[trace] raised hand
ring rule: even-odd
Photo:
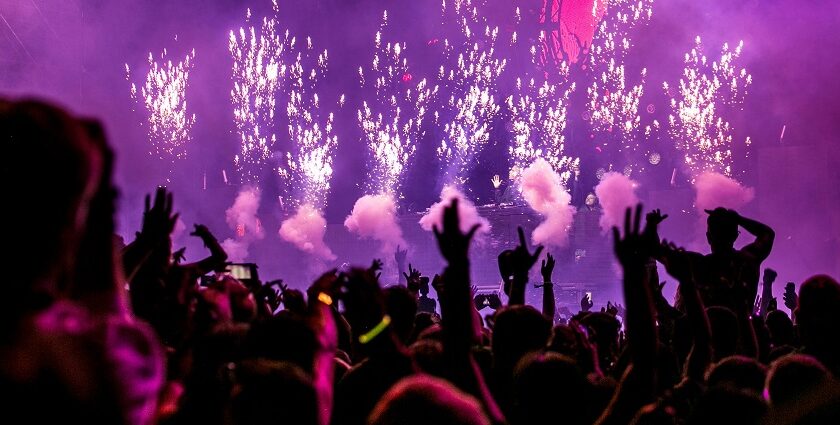
[[[384,262],[380,259],[373,259],[372,263],[368,270],[373,273],[375,273],[382,270],[384,266]]]
[[[776,279],[778,275],[778,273],[774,270],[770,268],[765,268],[763,276],[763,283],[766,285],[772,285],[772,284]]]
[[[541,244],[537,246],[533,254],[529,252],[525,235],[522,227],[517,227],[520,244],[514,249],[512,258],[514,269],[514,274],[523,275],[527,277],[529,271],[539,258],[541,253],[544,248]]]
[[[153,204],[150,195],[146,195],[141,234],[147,237],[153,238],[157,240],[168,238],[174,228],[179,216],[177,213],[173,214],[173,197],[172,193],[167,191],[166,187],[161,186],[157,188]]]
[[[495,174],[491,180],[490,180],[494,188],[498,189],[501,185],[502,181],[499,175],[497,174]]]
[[[399,284],[408,284],[405,276],[405,268],[407,256],[407,249],[402,249],[398,244],[394,253],[394,259],[397,266],[397,275]]]
[[[605,312],[615,317],[616,316],[618,315],[618,309],[617,304],[613,304],[612,302],[608,301]]]
[[[476,232],[480,227],[480,224],[473,225],[470,230],[464,233],[460,230],[460,219],[458,215],[458,198],[452,200],[450,206],[444,208],[442,229],[438,229],[437,225],[433,226],[433,230],[441,253],[444,258],[450,265],[461,264],[466,264],[468,261],[468,251],[470,243]]]
[[[626,310],[624,306],[621,304],[617,303],[613,305],[615,306],[616,312],[619,317],[626,318]]]
[[[664,221],[669,216],[666,214],[663,215],[659,209],[655,209],[650,212],[646,214],[646,225],[649,226],[653,225],[657,225]]]
[[[518,227],[519,244],[515,249],[502,252],[498,258],[500,271],[504,281],[504,291],[509,297],[509,302],[511,305],[524,304],[525,293],[525,289],[528,279],[528,275],[531,268],[537,261],[544,247],[538,245],[533,254],[528,249],[524,231],[521,227]]]
[[[613,226],[614,250],[616,255],[622,266],[626,269],[629,267],[644,267],[651,255],[651,248],[649,243],[643,239],[640,229],[640,225],[642,212],[642,205],[638,203],[634,214],[631,208],[627,208],[625,215],[623,237],[622,237],[618,227]]]
[[[594,303],[589,294],[586,294],[581,298],[580,303],[581,311],[586,312],[590,311],[590,310],[594,305]]]
[[[785,290],[783,294],[783,298],[784,304],[791,312],[794,312],[798,306],[798,296],[796,292],[795,283],[789,281],[786,285]]]
[[[191,236],[195,236],[203,239],[204,238],[211,235],[211,233],[208,227],[202,224],[194,224],[194,229],[190,234]]]
[[[216,245],[215,237],[211,232],[208,227],[202,224],[194,224],[194,230],[189,235],[194,236],[200,238],[204,243],[205,247],[211,248],[211,245]]]
[[[406,280],[407,286],[410,291],[416,294],[420,289],[422,283],[421,278],[421,274],[419,270],[413,268],[410,263],[408,266],[408,273],[403,272],[403,275]]]
[[[185,253],[186,247],[183,247],[173,252],[172,256],[172,260],[174,264],[179,264],[183,261],[185,260]]]
[[[396,263],[399,269],[404,269],[406,261],[408,249],[403,249],[398,245],[395,250],[394,257]]]
[[[540,271],[543,278],[544,283],[552,283],[552,275],[555,265],[555,259],[549,252],[541,263],[541,267]]]

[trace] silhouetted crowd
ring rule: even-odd
[[[505,296],[475,296],[470,277],[469,247],[476,229],[460,224],[457,199],[443,211],[442,226],[433,230],[446,267],[428,276],[410,266],[406,251],[395,252],[401,284],[383,285],[379,259],[367,267],[327,271],[301,292],[281,282],[264,283],[227,274],[227,254],[207,227],[196,224],[192,234],[203,241],[210,255],[196,263],[183,263],[183,251],[173,251],[171,235],[178,218],[171,193],[162,187],[146,199],[141,229],[127,246],[115,237],[114,218],[118,191],[113,182],[113,155],[100,124],[40,102],[0,100],[0,135],[5,153],[2,178],[6,208],[7,259],[0,308],[0,376],[3,423],[260,425],[264,424],[373,425],[526,424],[840,424],[840,284],[830,276],[818,275],[786,287],[781,307],[771,293],[776,273],[760,266],[773,249],[774,231],[767,225],[723,208],[707,211],[709,254],[691,253],[661,238],[656,227],[668,217],[657,209],[644,214],[641,205],[627,211],[624,225],[613,229],[614,251],[623,272],[624,303],[593,312],[591,299],[581,299],[581,311],[568,320],[558,318],[553,282],[563,274],[542,247],[529,248],[521,228],[518,244],[497,257]],[[657,262],[680,284],[674,302],[663,297]],[[526,289],[543,291],[540,309],[525,304]],[[733,247],[742,229],[753,240],[740,250]],[[482,319],[475,304],[490,305],[494,312]],[[538,266],[542,282],[529,282],[529,273]]]

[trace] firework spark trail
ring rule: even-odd
[[[193,50],[181,61],[174,63],[167,58],[167,52],[165,48],[160,56],[161,64],[155,60],[151,52],[148,56],[149,70],[146,75],[145,82],[138,91],[136,84],[132,83],[130,89],[130,95],[135,102],[142,103],[148,113],[146,119],[147,135],[151,146],[150,155],[171,163],[186,156],[186,146],[192,139],[191,130],[196,121],[195,115],[187,113],[186,90],[188,86],[190,72],[194,65],[195,50]],[[126,64],[126,78],[130,81],[130,67]],[[173,172],[170,166],[169,173]]]
[[[511,113],[511,121],[514,138],[509,150],[512,162],[510,174],[511,181],[518,181],[523,171],[540,158],[544,158],[560,176],[562,184],[565,185],[572,174],[577,174],[579,167],[579,158],[564,155],[565,147],[565,138],[564,134],[567,122],[567,107],[570,95],[575,89],[575,84],[569,82],[569,65],[562,61],[557,68],[557,75],[549,75],[545,73],[538,77],[531,78],[526,83],[521,77],[516,79],[516,93],[506,99],[507,106]],[[532,60],[536,64],[539,59],[543,44],[541,39],[529,48]]]
[[[633,43],[629,35],[631,30],[640,24],[647,23],[651,18],[653,0],[610,0],[607,4],[607,11],[595,34],[589,58],[589,64],[595,79],[587,89],[588,101],[587,107],[591,126],[596,132],[609,132],[616,143],[611,148],[618,153],[633,153],[639,148],[637,131],[640,127],[639,103],[644,91],[646,69],[642,69],[638,84],[634,85],[627,82],[627,73],[624,61]]]
[[[318,79],[326,73],[328,55],[326,50],[315,56],[311,39],[307,37],[305,46],[297,54],[295,62],[288,70],[290,79],[289,98],[286,107],[287,116],[289,120],[288,131],[293,147],[287,154],[288,170],[279,167],[278,173],[292,182],[295,194],[289,198],[291,205],[308,204],[320,210],[325,208],[333,171],[332,165],[333,161],[332,152],[338,140],[333,131],[334,113],[324,112],[316,88]],[[291,48],[295,49],[295,38],[291,38]]]
[[[719,116],[719,103],[728,105],[742,103],[747,93],[747,89],[752,82],[752,78],[743,67],[739,69],[732,63],[739,58],[743,47],[743,41],[732,51],[727,43],[723,45],[720,60],[710,63],[702,52],[701,38],[697,35],[694,48],[685,55],[683,75],[679,82],[679,88],[669,86],[667,82],[663,84],[664,91],[672,95],[670,105],[672,113],[669,117],[669,133],[684,156],[684,163],[688,170],[692,181],[703,172],[717,172],[731,177],[733,173],[732,166],[732,128],[728,122]],[[748,136],[744,142],[748,147],[751,143]]]
[[[456,1],[453,11],[460,21],[461,37],[462,41],[455,43],[444,39],[444,52],[447,58],[452,58],[457,53],[455,65],[448,70],[442,65],[439,70],[439,79],[451,94],[446,105],[455,113],[444,126],[445,137],[437,149],[437,154],[441,161],[445,163],[445,183],[463,187],[467,180],[469,172],[474,168],[478,154],[482,151],[489,139],[489,124],[500,110],[500,106],[496,98],[496,81],[506,65],[506,61],[496,58],[495,45],[499,30],[485,25],[483,32],[474,32],[470,26],[481,26],[484,20],[479,17],[476,7],[468,0]],[[446,3],[444,2],[444,16],[451,15],[446,13]]]
[[[375,53],[371,64],[367,68],[359,67],[360,82],[363,88],[374,87],[374,98],[364,101],[362,107],[357,110],[357,118],[367,143],[370,155],[370,166],[368,174],[366,190],[370,193],[379,193],[388,194],[397,200],[402,198],[400,189],[401,179],[416,150],[416,143],[423,135],[422,124],[428,110],[427,105],[437,93],[438,86],[430,87],[425,79],[414,85],[410,85],[411,77],[406,59],[402,56],[406,43],[383,41],[383,33],[387,23],[387,10],[383,15],[382,26],[375,36]]]
[[[283,85],[287,70],[285,55],[291,45],[288,30],[282,38],[278,32],[276,18],[264,17],[258,30],[253,25],[229,33],[229,50],[233,60],[231,100],[234,107],[234,119],[240,142],[240,151],[234,159],[242,183],[258,184],[277,139],[274,125],[276,105],[276,96]],[[249,22],[252,14],[249,8],[246,16]],[[274,12],[278,11],[278,4],[274,0]]]

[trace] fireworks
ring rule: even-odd
[[[333,161],[332,152],[337,143],[337,136],[333,134],[333,126],[334,116],[332,112],[323,112],[319,96],[315,89],[319,78],[326,72],[328,55],[326,50],[315,55],[311,39],[307,37],[305,47],[297,53],[295,62],[289,68],[289,99],[286,106],[288,121],[288,133],[294,146],[287,154],[288,169],[278,168],[278,173],[292,182],[295,190],[294,196],[290,197],[292,201],[310,205],[321,210],[325,207],[333,171],[332,165]],[[291,38],[290,47],[295,50],[295,38]]]
[[[385,12],[381,29],[375,34],[375,51],[372,63],[366,68],[359,67],[359,74],[362,87],[373,86],[375,97],[363,103],[362,108],[357,111],[357,118],[368,146],[371,157],[366,189],[371,193],[383,193],[391,195],[395,199],[400,199],[400,180],[406,167],[415,153],[417,140],[423,136],[422,125],[427,112],[427,104],[437,94],[438,86],[430,88],[424,78],[414,88],[408,85],[411,79],[406,59],[401,56],[406,44],[398,42],[383,42],[382,37],[387,21],[387,12]]]
[[[518,180],[524,170],[539,158],[544,158],[558,174],[564,186],[572,174],[578,172],[579,159],[564,155],[567,106],[570,94],[575,90],[575,83],[569,83],[569,65],[562,61],[557,68],[559,72],[551,79],[555,81],[550,83],[547,72],[543,74],[539,85],[533,77],[527,83],[521,78],[516,79],[516,94],[508,97],[506,102],[511,114],[511,122],[514,139],[509,151],[512,161],[510,175],[512,179]],[[538,62],[543,45],[540,40],[539,47],[531,45],[530,50],[534,64]]]
[[[743,67],[739,69],[732,63],[740,57],[743,46],[743,41],[732,51],[727,44],[723,44],[720,60],[710,63],[702,53],[701,39],[698,35],[695,40],[695,46],[684,58],[685,67],[676,92],[666,83],[662,84],[666,92],[676,94],[672,97],[670,105],[672,113],[669,117],[669,133],[676,142],[676,146],[684,155],[684,163],[688,169],[692,179],[707,171],[719,172],[727,176],[732,176],[732,129],[729,123],[719,116],[719,104],[735,104],[743,102],[748,87],[752,82],[752,78]],[[744,144],[750,145],[749,137]]]
[[[192,139],[191,131],[196,119],[195,115],[187,113],[186,91],[190,73],[194,65],[195,50],[194,50],[181,61],[174,63],[166,57],[168,52],[164,49],[160,57],[161,63],[156,62],[151,52],[148,57],[149,70],[144,83],[139,90],[135,84],[131,83],[130,94],[136,103],[142,102],[148,113],[146,121],[147,133],[151,149],[149,154],[165,161],[173,162],[186,156],[186,146]],[[130,67],[126,64],[126,78],[130,80]]]
[[[266,163],[277,140],[274,122],[278,90],[282,87],[287,71],[284,55],[290,48],[291,41],[287,30],[283,38],[277,33],[277,19],[265,17],[262,21],[259,31],[253,26],[229,32],[229,50],[233,59],[231,100],[234,108],[234,120],[240,142],[240,151],[234,159],[242,183],[258,183]],[[250,21],[251,14],[249,9],[246,17]],[[275,0],[274,9],[277,13],[277,4]]]
[[[496,97],[496,81],[506,65],[506,61],[495,58],[494,48],[498,34],[498,28],[485,27],[483,32],[474,32],[470,25],[480,25],[477,10],[469,0],[455,2],[454,14],[459,18],[463,41],[455,45],[449,40],[444,40],[445,56],[450,59],[457,49],[457,59],[454,66],[448,70],[442,65],[439,70],[439,78],[451,94],[446,105],[453,113],[444,126],[445,135],[437,149],[437,155],[445,165],[445,183],[463,186],[467,181],[469,172],[476,163],[476,158],[489,140],[490,123],[500,110]]]
[[[636,132],[640,128],[639,103],[644,91],[646,69],[641,70],[638,84],[629,84],[624,60],[633,43],[628,33],[637,26],[650,20],[653,0],[610,0],[608,4],[606,17],[599,25],[593,41],[589,63],[595,79],[587,89],[589,118],[594,131],[609,133],[614,150],[624,154],[635,152],[638,147],[638,139]]]

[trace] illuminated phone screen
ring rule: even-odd
[[[246,280],[252,278],[251,270],[249,266],[238,264],[233,264],[229,266],[228,271],[230,275],[239,280]]]

